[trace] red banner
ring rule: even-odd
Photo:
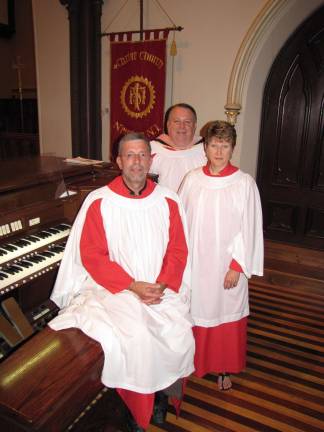
[[[131,131],[142,132],[151,140],[162,132],[163,124],[165,90],[166,58],[166,39],[138,42],[111,42],[111,86],[110,129],[112,154],[115,156],[116,143],[121,136]]]

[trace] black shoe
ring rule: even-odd
[[[152,423],[156,424],[157,425],[161,425],[165,422],[167,413],[168,403],[168,396],[163,393],[163,391],[156,392],[152,419]]]
[[[134,418],[128,408],[126,408],[125,417],[125,421],[126,431],[129,432],[145,432],[145,429],[141,428],[136,422]]]

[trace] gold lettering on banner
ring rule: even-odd
[[[125,55],[116,59],[116,60],[113,66],[113,69],[117,69],[127,64],[132,61],[136,61],[137,59],[138,52],[136,51],[132,51],[134,52],[129,52]]]
[[[116,70],[124,66],[133,61],[137,61],[139,58],[139,60],[151,63],[159,69],[162,69],[164,65],[164,61],[159,57],[146,51],[131,51],[133,52],[129,52],[123,56],[117,58],[113,66],[113,69]]]
[[[145,136],[152,139],[159,135],[162,131],[162,130],[155,122],[154,124],[148,127],[145,131],[140,132],[144,132]],[[120,134],[126,134],[132,131],[128,128],[123,124],[118,121],[115,121],[113,126],[114,130]]]
[[[125,134],[131,132],[130,129],[129,129],[124,125],[118,121],[117,120],[114,124],[114,129],[121,134]]]
[[[164,62],[158,57],[146,51],[140,51],[139,54],[139,59],[142,60],[149,62],[156,66],[159,70],[160,69],[164,66]]]
[[[146,130],[145,135],[150,138],[154,138],[159,135],[160,135],[162,131],[161,129],[157,124],[153,124]]]
[[[155,90],[152,84],[148,79],[141,76],[133,76],[123,85],[120,96],[121,105],[126,114],[135,119],[146,117],[154,107],[156,98]]]

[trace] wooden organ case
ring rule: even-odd
[[[84,419],[93,406],[106,398],[107,389],[103,388],[100,378],[103,361],[103,355],[100,345],[76,329],[68,329],[56,332],[45,325],[59,312],[57,306],[49,299],[71,225],[82,202],[88,192],[107,183],[119,174],[119,170],[110,164],[81,166],[67,163],[62,159],[50,156],[0,162],[0,362],[0,429],[4,431],[81,431],[100,430],[97,425],[92,429],[85,426]]]

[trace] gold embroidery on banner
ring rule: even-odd
[[[124,110],[130,117],[138,119],[138,118],[142,118],[148,115],[154,106],[156,97],[154,88],[152,84],[148,79],[141,76],[136,76],[131,77],[124,85],[121,91],[120,98],[122,106]]]

